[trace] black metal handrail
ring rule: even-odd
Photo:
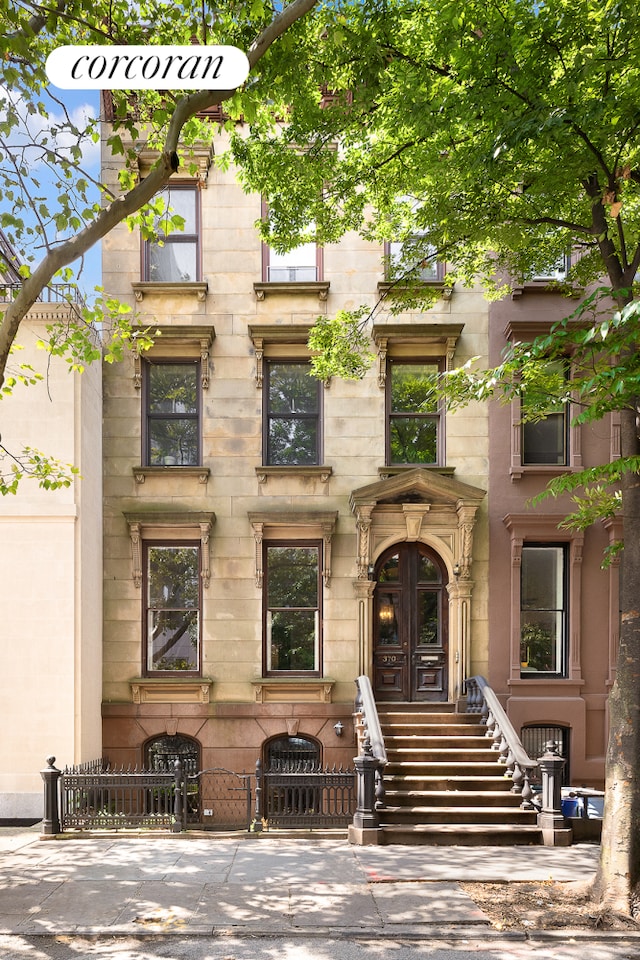
[[[493,749],[500,752],[500,762],[505,764],[507,773],[513,781],[512,792],[521,795],[524,807],[532,808],[532,802],[533,792],[530,781],[532,772],[539,768],[539,763],[529,757],[497,696],[485,678],[480,675],[467,679],[467,705],[466,712],[480,714],[482,723],[487,727],[485,735],[493,740]]]
[[[85,307],[85,301],[81,292],[75,284],[71,283],[50,284],[43,288],[38,297],[36,302],[60,303],[66,303]],[[13,301],[23,285],[19,282],[4,281],[0,278],[0,302],[8,303]]]

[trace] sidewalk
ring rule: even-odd
[[[595,870],[599,848],[585,843],[566,848],[524,847],[355,847],[340,836],[333,839],[298,839],[270,834],[224,838],[215,835],[81,838],[41,841],[37,828],[0,828],[0,934],[110,935],[247,933],[271,935],[292,933],[346,935],[366,931],[385,936],[456,936],[492,936],[488,918],[459,887],[457,880],[572,880],[589,878]]]

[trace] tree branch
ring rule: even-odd
[[[210,107],[221,103],[236,91],[204,90],[178,99],[169,124],[162,153],[148,176],[122,197],[118,197],[101,210],[93,221],[77,234],[56,248],[49,251],[32,274],[25,281],[15,299],[6,309],[0,328],[0,385],[3,381],[10,348],[16,337],[20,323],[43,289],[60,269],[77,259],[127,217],[133,214],[148,202],[168,181],[173,171],[171,156],[177,149],[182,128],[190,118]],[[318,0],[294,0],[260,33],[249,49],[248,57],[251,68],[255,66],[273,43],[295,22],[311,10]]]

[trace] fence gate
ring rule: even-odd
[[[205,829],[220,830],[230,830],[249,829],[252,817],[251,786],[251,779],[250,775],[236,773],[223,768],[213,768],[185,777],[185,806],[187,826],[198,826]]]

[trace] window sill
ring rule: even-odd
[[[168,677],[135,678],[129,681],[131,689],[133,703],[210,703],[210,691],[214,680],[210,678],[184,677],[174,676]]]
[[[572,691],[576,691],[573,695],[578,696],[581,688],[585,686],[585,681],[579,678],[573,678],[563,677],[556,674],[547,676],[532,673],[530,676],[526,675],[509,679],[507,683],[512,690],[512,696],[522,696],[527,694],[526,687],[535,688],[537,697],[541,687],[554,687],[553,696],[571,695]]]
[[[387,479],[392,476],[395,476],[418,469],[422,469],[445,476],[453,476],[455,472],[455,467],[415,463],[416,464],[397,465],[393,465],[378,467],[378,473],[381,479]]]
[[[180,477],[197,477],[201,484],[206,484],[210,475],[210,469],[202,466],[192,466],[165,465],[161,466],[137,466],[133,468],[133,473],[137,484],[143,484],[148,477],[161,477],[166,478],[167,476]]]
[[[205,281],[185,281],[179,282],[157,281],[141,281],[132,283],[135,298],[137,302],[142,302],[145,295],[150,294],[175,295],[195,295],[198,301],[204,302],[208,291],[208,283]]]
[[[327,483],[332,474],[333,470],[331,466],[319,465],[282,465],[276,466],[263,466],[255,468],[256,475],[259,483],[264,484],[271,477],[296,477],[319,478],[322,483]]]
[[[335,680],[327,678],[292,676],[290,677],[263,677],[252,681],[255,695],[255,701],[259,703],[273,703],[316,702],[326,703],[331,702],[331,693]]]
[[[573,473],[578,472],[580,468],[566,465],[539,464],[541,465],[531,465],[511,466],[509,472],[512,482],[519,481],[524,476],[539,476],[550,477],[559,476],[568,473]]]
[[[560,294],[564,296],[569,295],[574,298],[581,296],[583,292],[582,288],[576,286],[569,281],[541,280],[536,281],[530,281],[518,286],[514,286],[511,292],[511,299],[517,299],[526,293],[531,294]]]
[[[393,296],[395,291],[400,295],[409,292],[417,292],[421,290],[432,290],[438,292],[441,298],[448,301],[452,298],[454,284],[448,285],[441,279],[434,280],[416,280],[412,282],[400,282],[384,281],[378,282],[377,288],[379,293],[387,296]]]
[[[304,294],[316,294],[319,300],[324,301],[327,299],[330,286],[330,281],[293,281],[281,282],[271,281],[269,282],[255,282],[253,285],[256,298],[258,301],[264,300],[267,294],[291,295]]]

